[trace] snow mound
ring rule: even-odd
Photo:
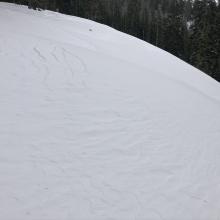
[[[108,27],[88,20],[47,11],[37,12],[22,6],[4,3],[0,3],[0,156],[0,219],[9,220],[108,220],[112,219],[123,220],[219,220],[220,211],[220,84],[194,68],[171,55],[149,44]]]

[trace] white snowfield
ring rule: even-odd
[[[0,3],[0,220],[220,220],[220,84],[203,73],[169,54],[149,44],[108,27],[88,20],[47,11],[40,12],[27,9],[27,7],[4,3]]]

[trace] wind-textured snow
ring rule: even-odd
[[[53,12],[28,10],[25,6],[18,6],[0,2],[0,216],[0,220],[220,220],[220,85],[208,76],[169,54],[140,40],[94,22]]]

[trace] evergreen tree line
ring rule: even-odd
[[[25,4],[34,9],[40,8],[52,10],[71,15],[87,18],[110,26],[119,30],[137,37],[144,40],[169,52],[205,72],[220,82],[220,4],[215,0],[11,0],[10,2],[21,4]]]

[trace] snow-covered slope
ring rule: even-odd
[[[0,183],[0,219],[5,220],[127,220],[220,220],[220,84],[199,71],[169,54],[144,42],[94,22],[47,11],[41,12],[30,10],[23,6],[16,6],[12,4],[0,3]]]

